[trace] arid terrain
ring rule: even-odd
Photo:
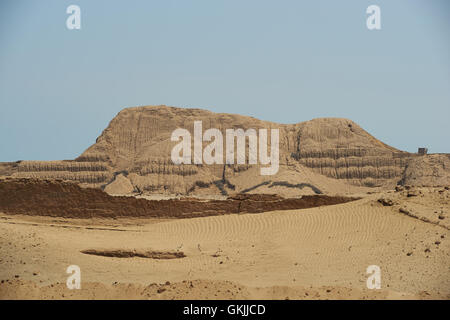
[[[396,150],[373,137],[350,120],[327,118],[287,125],[276,124],[238,115],[218,114],[203,110],[158,106],[123,109],[111,122],[94,144],[75,160],[53,161],[20,161],[0,164],[0,299],[450,299],[450,158],[448,154],[419,155]],[[202,120],[205,128],[280,128],[280,168],[276,176],[260,176],[258,165],[175,165],[170,162],[170,133],[177,127],[192,129],[193,120]],[[76,264],[81,270],[81,290],[68,290],[66,268]],[[368,289],[366,268],[375,264],[381,268],[381,289]]]

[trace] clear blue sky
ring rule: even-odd
[[[198,1],[147,1],[55,0],[39,1],[1,0],[0,8],[0,161],[70,159],[76,157],[92,144],[113,117],[124,107],[155,104],[203,108],[218,112],[238,113],[283,123],[294,123],[318,117],[343,117],[352,119],[373,135],[394,147],[413,152],[420,146],[428,146],[431,152],[450,152],[450,0],[412,1],[347,0],[337,1],[261,1],[208,0]],[[381,7],[382,30],[370,32],[366,27],[366,7],[374,3]],[[65,23],[67,18],[66,9],[71,3],[81,6],[81,30],[68,30]]]

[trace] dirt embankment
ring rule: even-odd
[[[181,218],[216,215],[235,213],[257,213],[266,211],[300,209],[343,203],[358,199],[347,197],[334,197],[322,195],[313,195],[295,199],[285,199],[281,197],[246,195],[242,197],[234,197],[224,200],[199,201],[195,200],[153,200],[137,199],[133,197],[113,197],[98,189],[80,187],[74,183],[57,180],[17,179],[8,178],[0,180],[0,211],[10,214],[17,214],[66,217],[75,218],[106,217],[174,217]]]

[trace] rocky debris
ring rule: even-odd
[[[410,215],[410,211],[406,208],[405,207],[401,207],[400,209],[399,207],[399,212],[402,213],[409,215]]]
[[[384,206],[393,206],[395,203],[392,199],[384,197],[383,197],[379,199],[378,198],[378,202],[379,202]]]
[[[411,210],[412,209],[405,207],[407,206],[402,206],[399,208],[399,212],[405,214],[410,217],[420,220],[424,222],[433,224],[444,228],[448,230],[450,230],[449,226],[442,223],[438,220],[436,218],[425,215],[423,213]],[[442,218],[444,217],[442,216],[438,216]],[[442,220],[441,218],[438,219]]]
[[[410,189],[407,193],[407,197],[415,197],[420,195],[422,193],[418,190],[414,189]]]
[[[162,293],[168,289],[161,287],[157,289],[157,293],[159,294]]]
[[[131,258],[136,257],[156,259],[173,259],[182,258],[186,257],[184,253],[180,251],[172,252],[174,251],[164,251],[144,250],[140,250],[132,249],[134,250],[122,249],[88,249],[86,250],[82,250],[81,253],[100,256],[122,258]]]

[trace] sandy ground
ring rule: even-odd
[[[343,299],[450,298],[450,232],[446,224],[450,218],[449,191],[444,189],[423,188],[415,196],[408,196],[407,191],[370,194],[360,200],[343,204],[309,209],[186,219],[130,219],[86,220],[0,215],[0,299],[32,298],[37,299],[93,298],[210,299]],[[80,253],[86,249],[107,250],[115,249],[130,250],[182,251],[187,257],[174,259],[128,258],[106,257]],[[366,267],[377,264],[381,269],[382,290],[367,290],[366,285]],[[65,284],[68,276],[65,269],[70,265],[77,265],[81,268],[82,290],[68,290]],[[394,204],[384,205],[377,200],[381,197],[392,197]],[[416,213],[414,217],[403,213],[398,209],[405,207]],[[427,208],[425,220],[420,217],[421,208]]]

